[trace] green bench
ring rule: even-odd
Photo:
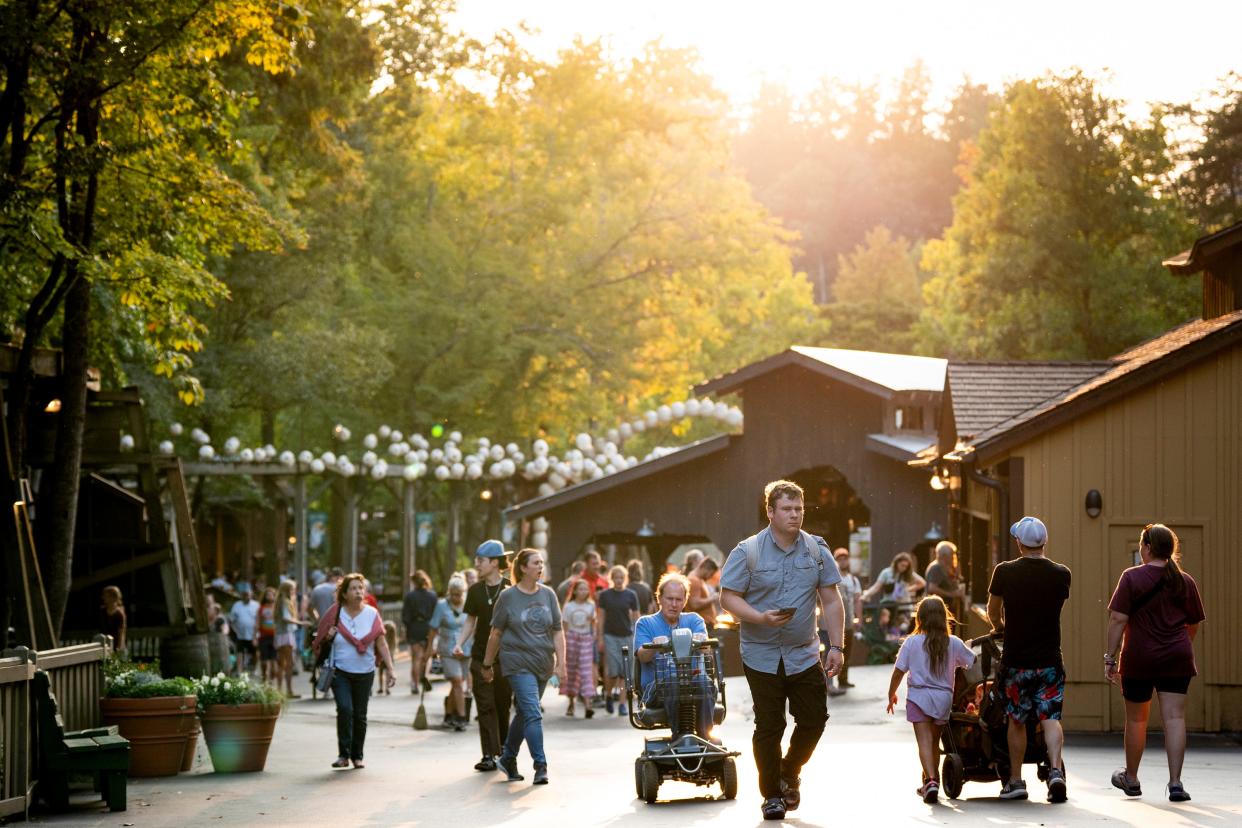
[[[127,807],[127,774],[129,767],[129,741],[118,734],[116,726],[66,732],[47,673],[37,669],[32,682],[32,695],[37,708],[38,746],[38,795],[52,810],[66,810],[69,803],[69,774],[91,774],[94,778],[96,791],[100,792],[111,811],[124,811]]]

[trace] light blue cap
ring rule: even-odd
[[[1047,545],[1048,533],[1045,525],[1040,519],[1030,516],[1025,516],[1012,525],[1010,532],[1024,547],[1033,548],[1039,548]]]

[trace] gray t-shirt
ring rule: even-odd
[[[335,601],[337,584],[326,581],[312,588],[309,598],[311,606],[320,618],[324,616]]]
[[[552,675],[554,667],[554,634],[561,628],[561,614],[554,589],[540,583],[535,593],[529,595],[517,587],[504,590],[497,599],[491,621],[492,628],[502,632],[499,654],[502,675],[507,677],[522,672],[528,672],[545,681]]]

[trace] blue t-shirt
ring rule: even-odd
[[[604,614],[604,635],[630,638],[633,632],[633,623],[631,619],[631,612],[640,612],[638,597],[632,590],[610,588],[596,593],[596,604]]]
[[[643,616],[637,622],[634,635],[634,646],[635,656],[642,644],[651,643],[657,636],[671,637],[674,628],[687,628],[693,633],[707,634],[705,622],[698,613],[684,612],[680,614],[678,622],[675,627],[670,625],[661,613]],[[654,661],[640,664],[640,685],[644,691],[654,682],[655,676]]]

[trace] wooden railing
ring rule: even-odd
[[[40,652],[30,651],[23,647],[5,652],[0,660],[0,818],[27,814],[37,778],[37,770],[31,737],[32,706],[30,683],[37,668],[47,672],[67,730],[93,728],[100,724],[99,699],[103,691],[103,662],[110,650],[110,638],[98,635],[96,641]]]

